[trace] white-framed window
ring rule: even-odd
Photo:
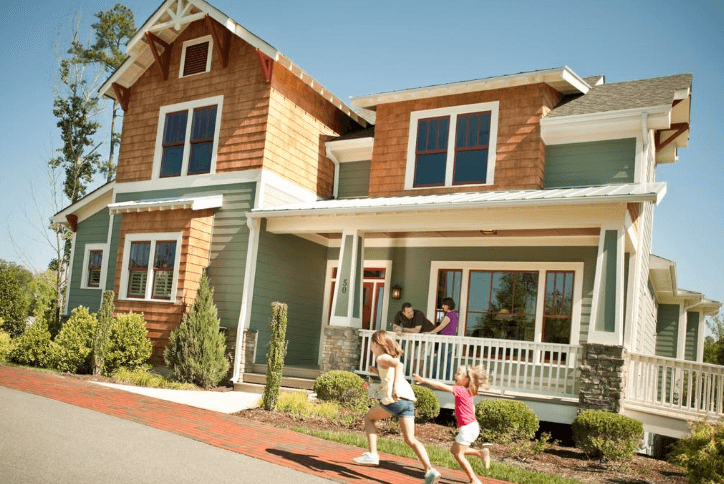
[[[106,269],[107,265],[105,260],[108,250],[106,244],[86,244],[84,251],[82,279],[80,285],[81,289],[104,289],[106,281]]]
[[[178,280],[182,237],[181,233],[155,233],[129,234],[125,236],[119,299],[133,299],[175,303]]]
[[[488,262],[432,261],[431,266],[427,315],[439,314],[442,297],[452,297],[456,304],[459,319],[458,336],[464,336],[576,345],[579,341],[583,276],[584,263],[572,262]]]
[[[212,58],[213,40],[212,36],[206,36],[187,41],[183,43],[180,67],[179,78],[205,73],[210,71]]]
[[[215,169],[223,102],[223,96],[216,96],[173,105],[165,106],[160,109],[154,157],[153,178],[161,178],[214,173]]]
[[[499,105],[499,101],[490,102],[411,112],[410,119],[405,184],[405,189],[419,189],[423,188],[480,185],[492,185],[494,181]]]

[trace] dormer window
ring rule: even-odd
[[[498,113],[498,101],[478,104],[411,112],[405,187],[407,189],[472,185],[493,185],[496,148]]]
[[[160,112],[154,161],[154,178],[161,178],[214,173],[222,110],[223,96],[218,96],[175,105],[162,107]]]
[[[209,72],[211,67],[211,58],[213,43],[211,35],[185,42],[183,47],[179,77],[185,77]]]

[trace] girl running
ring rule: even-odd
[[[477,395],[479,387],[488,383],[483,366],[474,367],[460,366],[454,376],[456,385],[452,386],[436,381],[425,379],[416,374],[412,376],[418,384],[425,384],[438,390],[453,393],[455,400],[455,412],[458,429],[458,433],[450,450],[453,455],[467,475],[472,484],[481,484],[470,464],[465,458],[466,455],[472,455],[481,459],[486,469],[490,467],[490,453],[486,447],[481,450],[470,448],[479,435],[480,429],[475,414],[473,396]]]
[[[371,337],[371,349],[376,358],[376,367],[370,367],[369,371],[379,376],[382,395],[380,402],[371,408],[365,416],[364,423],[370,450],[359,457],[353,459],[355,463],[363,465],[379,465],[379,456],[377,450],[377,435],[376,422],[393,416],[398,418],[399,427],[406,444],[412,448],[425,468],[425,484],[434,484],[439,481],[441,474],[431,466],[425,447],[414,436],[414,403],[416,399],[411,386],[404,377],[403,365],[399,358],[403,351],[390,334],[383,330],[378,330]]]

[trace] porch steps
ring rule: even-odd
[[[294,367],[284,367],[282,375],[281,386],[281,391],[302,391],[311,392],[313,388],[315,380],[321,373],[318,369]],[[249,369],[252,371],[243,373],[242,377],[242,381],[234,384],[234,391],[242,391],[263,394],[266,381],[267,364],[255,364]]]

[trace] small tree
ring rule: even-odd
[[[171,333],[169,343],[164,352],[164,359],[176,380],[183,382],[193,383],[206,388],[216,386],[227,374],[229,367],[229,362],[225,355],[225,336],[220,331],[220,323],[216,307],[213,301],[213,288],[209,286],[208,276],[204,273],[201,279],[195,302],[188,313],[184,314],[180,326]]]
[[[284,359],[286,355],[288,342],[285,338],[287,323],[287,305],[279,302],[272,302],[271,307],[270,325],[271,335],[267,357],[267,373],[266,384],[263,396],[263,408],[267,410],[273,410],[276,406],[279,394],[283,369]]]
[[[30,303],[29,290],[32,279],[31,273],[22,267],[10,262],[0,260],[0,316],[4,321],[2,329],[8,333],[14,338],[19,336],[25,331],[26,325],[26,319],[29,313]]]
[[[103,294],[102,304],[99,312],[97,316],[98,322],[96,331],[93,342],[93,374],[101,374],[104,365],[105,353],[107,345],[110,328],[113,322],[114,302],[115,295],[113,291],[105,291]]]

